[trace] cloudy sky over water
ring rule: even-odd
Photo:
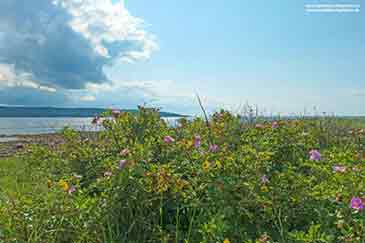
[[[206,1],[136,0],[114,1],[104,0],[0,0],[0,104],[17,105],[95,106],[132,108],[141,103],[162,107],[166,110],[188,113],[194,113],[199,109],[194,95],[199,92],[208,108],[223,107],[238,109],[240,104],[246,103],[257,104],[269,112],[280,112],[284,113],[310,111],[315,105],[318,110],[343,114],[365,114],[365,12],[306,12],[305,7],[311,1],[273,1],[261,0],[255,1],[233,0],[229,1],[215,0]],[[361,1],[344,1],[350,4],[361,4]],[[339,3],[334,0],[325,3]]]

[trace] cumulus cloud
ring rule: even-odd
[[[109,66],[122,62],[132,63],[138,61],[148,59],[158,48],[155,37],[144,30],[145,26],[142,19],[132,16],[121,2],[113,5],[111,0],[0,0],[0,104],[21,105],[46,105],[93,106],[135,108],[137,104],[142,104],[161,107],[171,110],[184,112],[198,107],[194,95],[194,91],[184,89],[171,80],[125,81],[121,76],[119,80],[110,80],[105,72]]]
[[[32,76],[30,73],[26,73],[16,74],[15,70],[14,69],[14,65],[8,65],[0,64],[0,89],[8,88],[19,87],[37,89],[41,91],[52,92],[56,92],[55,88],[42,85],[39,84],[33,80],[32,81]]]
[[[53,92],[57,90],[84,89],[87,84],[101,84],[109,82],[103,70],[108,65],[112,65],[115,61],[120,60],[131,62],[149,58],[158,47],[153,36],[143,30],[143,21],[131,15],[121,3],[113,4],[107,0],[39,0],[35,1],[23,0],[0,0],[0,86],[31,88],[36,89],[40,92]]]

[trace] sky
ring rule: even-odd
[[[238,0],[182,1],[160,0],[151,1],[143,0],[40,0],[36,1],[20,0],[0,0],[0,104],[13,105],[43,105],[134,108],[139,104],[161,107],[165,110],[189,114],[199,113],[199,105],[194,95],[199,94],[208,110],[212,111],[222,108],[239,111],[245,103],[257,105],[261,112],[280,114],[323,112],[345,115],[365,115],[365,11],[343,13],[335,12],[305,12],[306,4],[323,3],[330,4],[362,4],[360,0],[329,1],[285,0],[278,1],[270,0]]]

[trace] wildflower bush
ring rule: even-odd
[[[14,171],[12,188],[0,187],[0,242],[209,242],[240,243],[289,242],[365,242],[365,215],[363,211],[365,195],[364,130],[342,125],[332,118],[244,122],[242,118],[225,111],[218,112],[211,116],[209,121],[199,118],[192,120],[181,118],[176,126],[170,126],[160,117],[157,110],[140,107],[139,113],[135,114],[112,111],[93,121],[96,126],[103,126],[103,131],[89,135],[66,128],[63,132],[65,142],[53,150],[46,147],[34,146],[26,148],[28,152],[19,156],[22,166]]]

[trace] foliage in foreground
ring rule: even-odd
[[[45,147],[30,147],[27,154],[17,159],[21,165],[12,170],[8,167],[7,182],[1,181],[0,202],[0,242],[225,242],[363,242],[365,238],[365,218],[363,210],[363,201],[365,169],[363,130],[341,127],[334,119],[326,119],[242,122],[242,118],[223,111],[214,114],[208,123],[198,117],[192,121],[181,119],[176,127],[168,126],[153,109],[140,108],[138,114],[112,112],[113,119],[95,118],[94,123],[106,129],[98,134],[87,135],[68,129],[64,131],[65,143],[53,151]]]

